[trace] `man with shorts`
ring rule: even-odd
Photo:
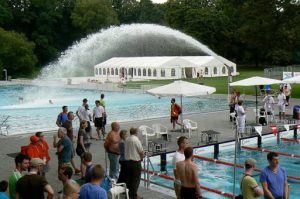
[[[263,169],[260,176],[260,181],[262,184],[265,199],[270,199],[268,198],[277,199],[288,199],[289,193],[287,179],[287,177],[285,169],[279,166],[279,156],[276,152],[271,152],[267,154],[267,158],[270,165]]]
[[[278,104],[279,116],[279,120],[284,119],[285,117],[285,109],[286,101],[286,97],[283,92],[283,89],[280,89],[280,92],[277,98],[278,99],[278,103],[277,106]]]
[[[175,153],[173,157],[172,163],[173,165],[173,171],[175,178],[174,184],[174,188],[176,195],[177,199],[180,199],[180,189],[181,185],[180,184],[180,179],[179,181],[178,176],[176,168],[176,164],[177,162],[185,160],[184,151],[188,146],[188,138],[184,136],[180,136],[177,141],[178,149]]]
[[[98,139],[102,138],[100,136],[100,131],[102,131],[103,139],[104,140],[103,122],[103,117],[104,119],[103,115],[105,111],[104,110],[103,106],[100,105],[100,101],[98,100],[95,101],[96,107],[94,107],[93,112],[93,119],[96,129],[98,137]]]
[[[187,147],[184,151],[185,160],[181,161],[176,164],[176,172],[181,183],[181,186],[180,195],[182,199],[195,199],[202,198],[202,196],[199,185],[198,173],[198,169],[197,165],[193,162],[193,150],[191,147]]]
[[[86,120],[88,125],[86,129],[85,129],[88,134],[90,138],[91,139],[95,139],[92,137],[91,126],[90,121],[92,121],[92,116],[89,109],[88,101],[85,97],[83,100],[83,102],[82,106],[80,106],[76,112],[76,114],[78,117],[80,121],[85,120]]]
[[[172,98],[171,101],[171,122],[173,125],[173,132],[175,129],[175,124],[179,124],[178,125],[182,126],[182,124],[178,122],[178,118],[181,113],[181,107],[176,103],[175,102],[175,98]]]

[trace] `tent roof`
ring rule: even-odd
[[[223,64],[212,56],[164,56],[160,57],[115,57],[105,61],[95,66],[96,68],[103,67],[112,67],[116,68],[125,67],[151,67],[160,68],[165,67],[163,68],[173,67],[171,68],[178,67],[189,67],[210,66],[214,66],[223,65]],[[222,57],[218,57],[229,66],[235,66],[235,64],[226,59]]]

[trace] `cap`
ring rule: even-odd
[[[256,164],[256,160],[252,158],[249,158],[245,160],[245,165],[249,165],[250,166],[255,167]]]
[[[42,159],[38,158],[32,158],[30,161],[30,165],[34,167],[34,166],[45,165],[45,163]]]
[[[34,135],[30,137],[30,141],[33,142],[37,142],[41,139],[35,135]]]

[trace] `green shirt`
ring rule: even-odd
[[[14,199],[15,198],[16,188],[17,181],[22,177],[22,174],[17,170],[15,170],[9,178],[9,195],[10,199]]]
[[[241,183],[241,190],[243,197],[243,199],[257,199],[260,197],[255,197],[255,192],[254,190],[257,186],[258,188],[258,185],[255,179],[252,177],[248,175],[246,177],[245,175],[241,178],[243,179]]]
[[[105,109],[105,100],[104,99],[100,99],[100,105],[104,107]]]

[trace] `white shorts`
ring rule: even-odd
[[[278,105],[279,112],[283,112],[284,114],[285,110],[285,105]]]

